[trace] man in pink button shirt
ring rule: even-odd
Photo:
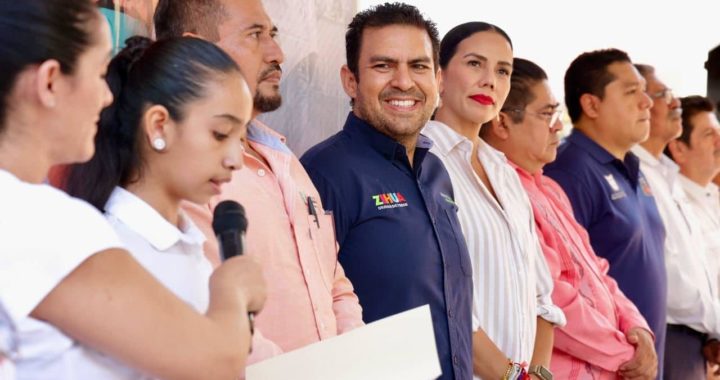
[[[243,169],[235,172],[231,182],[225,184],[220,195],[212,204],[203,206],[187,205],[185,209],[208,237],[206,252],[211,261],[218,262],[218,246],[211,229],[212,209],[220,200],[231,199],[244,205],[249,224],[246,240],[246,251],[257,258],[264,268],[268,296],[264,309],[255,319],[256,329],[285,352],[334,336],[362,325],[361,307],[351,285],[337,259],[337,251],[332,216],[324,211],[316,189],[296,157],[285,144],[285,138],[255,119],[259,114],[277,109],[281,103],[279,87],[283,54],[275,39],[277,29],[265,12],[260,0],[161,0],[155,15],[156,32],[159,38],[176,35],[193,35],[215,42],[234,58],[247,78],[256,78],[253,119],[248,128]]]
[[[590,244],[587,232],[574,218],[570,203],[560,186],[550,178],[542,175],[543,166],[555,160],[562,127],[560,105],[550,90],[545,72],[532,62],[515,57],[510,92],[500,114],[499,121],[494,121],[485,137],[488,143],[505,154],[514,166],[530,198],[541,245],[554,282],[553,301],[566,314],[567,326],[556,329],[551,367],[555,378],[567,380],[584,379],[610,379],[623,378],[654,379],[657,371],[657,360],[654,348],[654,338],[646,322],[636,307],[624,296],[613,279],[607,275],[609,262],[596,256]]]

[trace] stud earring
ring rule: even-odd
[[[164,150],[166,147],[166,143],[164,139],[160,137],[159,137],[152,139],[152,145],[155,150],[159,152]]]

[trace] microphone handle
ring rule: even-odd
[[[235,256],[240,256],[244,254],[244,231],[236,232],[238,231],[229,231],[217,235],[222,260],[224,261]],[[248,312],[249,326],[252,335],[254,332],[254,312]]]

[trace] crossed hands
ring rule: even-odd
[[[649,332],[639,327],[634,327],[628,331],[626,335],[628,342],[635,346],[635,352],[633,357],[627,362],[620,366],[618,373],[623,379],[636,380],[653,380],[657,377],[658,364],[657,357],[654,346],[654,340]],[[718,342],[718,351],[720,351],[720,342]]]

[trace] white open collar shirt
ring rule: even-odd
[[[564,313],[551,300],[552,280],[536,235],[534,218],[529,200],[516,172],[502,153],[481,141],[478,155],[498,198],[499,204],[472,169],[471,160],[473,143],[444,124],[436,121],[430,121],[422,132],[435,142],[431,152],[440,158],[448,171],[453,185],[455,200],[459,208],[458,215],[467,243],[472,263],[474,288],[473,303],[473,330],[482,329],[504,354],[514,361],[529,363],[532,357],[535,341],[537,316],[557,325],[565,325]]]
[[[632,150],[641,161],[640,168],[649,183],[639,185],[650,188],[642,191],[651,191],[654,197],[666,230],[666,237],[664,248],[666,269],[668,277],[667,323],[671,324],[684,325],[715,338],[720,338],[720,302],[717,297],[716,280],[710,271],[706,257],[706,249],[698,220],[679,181],[679,167],[663,154],[659,160],[638,144]]]
[[[716,280],[716,284],[720,287],[720,190],[717,185],[711,183],[703,187],[681,174],[679,180],[697,217],[701,228],[702,234],[707,250],[707,259],[710,265],[710,269],[712,274]]]

